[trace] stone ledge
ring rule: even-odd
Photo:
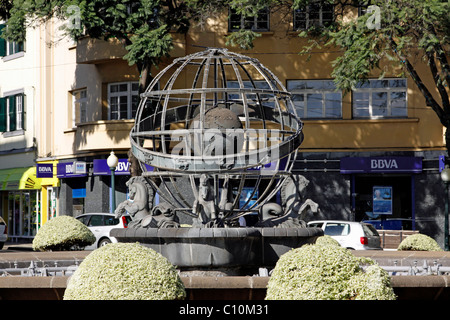
[[[234,276],[225,276],[221,277],[180,277],[187,289],[266,289],[270,277]],[[26,289],[55,288],[66,288],[68,282],[70,277],[66,276],[38,277],[7,276],[5,277],[0,277],[0,288],[4,289],[7,288],[11,289],[16,288]],[[439,288],[445,288],[450,287],[450,276],[393,276],[391,279],[391,284],[393,288],[416,288],[420,287]]]

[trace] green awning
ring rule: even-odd
[[[4,169],[0,170],[0,190],[28,190],[32,189],[36,190],[41,188],[40,178],[36,178],[36,167],[27,167],[23,168]]]

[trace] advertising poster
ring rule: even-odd
[[[386,186],[374,186],[373,189],[373,213],[376,214],[392,214],[392,187]]]

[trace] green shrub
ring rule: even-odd
[[[93,244],[96,240],[94,234],[81,222],[70,216],[58,216],[46,222],[38,231],[32,242],[32,248],[36,251],[47,251],[70,250],[77,248],[81,248]]]
[[[443,251],[436,241],[430,237],[426,235],[422,234],[413,234],[404,239],[400,244],[396,250],[403,251]]]
[[[319,237],[318,237],[315,243],[321,245],[333,245],[340,246],[339,242],[330,236],[328,235],[324,235]]]
[[[333,300],[382,299],[389,300],[396,299],[391,287],[388,274],[375,264],[373,260],[369,258],[370,265],[365,272],[361,266],[362,260],[356,257],[347,249],[339,246],[331,245],[323,245],[319,244],[307,245],[292,250],[281,256],[274,269],[268,284],[266,299],[271,300]],[[363,262],[368,263],[367,258]]]
[[[184,286],[175,268],[165,257],[153,250],[136,243],[112,243],[95,250],[86,257],[71,277],[64,294],[64,300],[167,300],[184,299],[186,295]]]

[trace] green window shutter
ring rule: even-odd
[[[9,131],[15,131],[16,129],[16,105],[15,100],[16,100],[15,96],[9,96]]]
[[[25,130],[26,130],[26,98],[25,94],[21,94],[22,98],[22,129]]]
[[[0,98],[0,132],[5,132],[6,130],[7,117],[6,110],[6,98]]]
[[[3,24],[1,24],[0,27],[0,57],[6,56],[6,47],[7,43],[5,39],[1,38],[1,33],[2,35],[3,29],[7,26]]]

